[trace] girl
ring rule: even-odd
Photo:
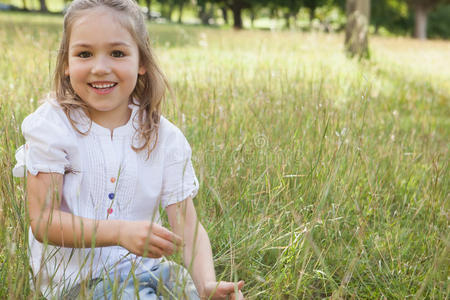
[[[191,163],[191,149],[182,132],[160,114],[160,106],[167,85],[151,51],[144,19],[134,0],[75,0],[65,15],[63,33],[54,80],[55,95],[24,120],[21,128],[27,143],[16,152],[17,164],[13,171],[16,176],[27,174],[27,198],[30,223],[29,245],[34,287],[48,297],[93,297],[97,299],[122,297],[126,299],[152,299],[164,294],[172,298],[243,298],[241,291],[244,282],[216,282],[210,243],[206,231],[198,220],[192,199],[198,191],[198,182]],[[160,259],[178,250],[182,250],[185,265],[191,270],[190,275],[181,266]],[[160,226],[159,204],[166,210],[172,231]]]

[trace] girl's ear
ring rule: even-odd
[[[70,75],[69,70],[70,69],[66,66],[64,70],[64,74],[65,76],[69,76]]]
[[[138,72],[139,75],[144,75],[146,72],[147,71],[145,67],[144,66],[140,66]]]

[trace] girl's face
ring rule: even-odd
[[[81,14],[72,24],[69,45],[68,66],[64,73],[69,76],[72,87],[77,95],[88,105],[92,119],[103,119],[122,120],[129,114],[128,105],[130,96],[136,85],[138,74],[142,75],[147,71],[139,64],[139,52],[137,44],[126,28],[120,24],[114,11],[107,8],[98,8]]]

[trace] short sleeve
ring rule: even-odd
[[[161,198],[161,203],[164,208],[170,205],[184,200],[189,197],[195,197],[198,191],[199,184],[192,164],[191,157],[192,152],[189,144],[182,132],[177,128],[175,133],[167,140],[167,144],[164,148],[164,163]]]
[[[13,170],[13,175],[17,177],[22,177],[26,175],[26,170],[35,175],[41,172],[55,173],[64,174],[66,170],[71,168],[67,153],[74,143],[66,126],[57,114],[45,113],[45,109],[41,109],[25,118],[22,124],[22,133],[27,143],[17,150],[15,155],[17,163]]]

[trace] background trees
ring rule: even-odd
[[[303,0],[303,6],[309,9],[309,19],[310,23],[312,22],[315,17],[315,13],[317,8],[324,5],[328,1],[324,0]]]
[[[301,7],[302,7],[303,3],[303,1],[299,0],[280,0],[276,2],[278,3],[271,3],[271,5],[272,9],[276,8],[280,8],[283,10],[283,14],[286,21],[286,27],[289,28],[291,27],[291,18],[294,18],[295,22],[297,20],[297,16]]]
[[[216,20],[221,20],[225,24],[229,24],[237,29],[244,28],[244,20],[250,20],[253,27],[253,21],[263,18],[279,19],[283,17],[285,26],[289,29],[293,25],[307,30],[318,24],[323,28],[328,28],[329,18],[336,18],[335,13],[338,8],[340,13],[335,29],[345,29],[346,20],[346,0],[154,0],[136,0],[141,6],[146,8],[149,19],[152,18],[151,11],[160,13],[165,20],[181,23],[186,15],[191,23],[193,14],[201,24],[208,25]],[[376,33],[389,33],[399,35],[411,35],[419,39],[425,39],[429,36],[443,38],[450,38],[450,0],[376,0],[371,2],[370,10],[371,14],[369,32]],[[20,9],[36,9],[44,12],[55,11],[54,7],[62,8],[71,1],[65,0],[2,0],[7,4],[21,5]],[[333,17],[326,14],[332,11]]]
[[[254,0],[223,0],[218,2],[223,4],[227,8],[231,10],[233,15],[233,27],[236,29],[243,29],[243,23],[242,16],[243,10],[249,10],[254,20],[255,14],[254,10],[255,6],[262,5],[266,5],[271,1],[267,0],[260,0],[262,1]]]
[[[440,4],[450,4],[450,0],[407,0],[407,2],[410,7],[414,12],[414,37],[418,38],[423,40],[427,38],[427,30],[428,16],[429,12],[436,8]]]

